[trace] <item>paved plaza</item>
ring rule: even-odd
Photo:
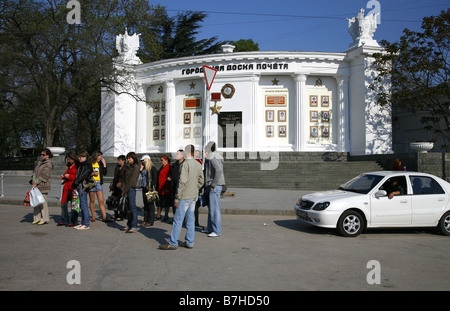
[[[4,203],[8,198],[0,198],[0,261],[0,290],[88,291],[95,290],[180,291],[175,297],[186,291],[225,292],[248,291],[354,290],[450,290],[448,256],[450,239],[431,230],[373,230],[354,238],[344,238],[337,235],[334,230],[322,229],[299,223],[288,211],[293,209],[295,197],[285,199],[271,198],[264,191],[246,192],[241,189],[229,189],[235,191],[235,196],[223,198],[223,206],[231,212],[223,215],[223,237],[211,238],[197,231],[194,249],[179,248],[174,251],[159,250],[158,246],[167,241],[172,225],[157,221],[153,227],[146,228],[140,227],[137,233],[126,233],[120,230],[126,222],[104,223],[98,220],[91,224],[91,230],[82,231],[56,226],[60,211],[58,204],[50,204],[51,222],[46,225],[32,225],[32,208],[13,203]],[[370,284],[374,269],[369,262],[377,262],[379,282]],[[200,215],[200,225],[207,225],[205,209]],[[23,195],[26,186],[17,193],[17,199]],[[185,228],[181,231],[180,241],[184,240]],[[24,182],[16,177],[17,185]],[[142,222],[142,210],[138,220]],[[258,198],[254,193],[263,193]]]

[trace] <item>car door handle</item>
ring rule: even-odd
[[[408,203],[408,200],[401,200],[400,203]]]
[[[445,198],[438,198],[438,201],[445,201]]]

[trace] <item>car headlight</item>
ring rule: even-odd
[[[320,211],[325,210],[328,206],[329,208],[330,202],[319,202],[321,203],[317,203],[313,208],[313,210]]]

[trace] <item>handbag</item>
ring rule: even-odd
[[[77,190],[73,190],[72,194],[71,207],[72,210],[78,212],[79,214],[80,210],[80,204],[78,192]]]
[[[159,200],[159,196],[158,191],[154,190],[150,190],[145,194],[148,202],[151,203],[153,203]]]
[[[23,202],[23,206],[30,206],[30,190],[27,190],[26,196]]]
[[[209,205],[209,194],[202,194],[198,196],[198,199],[200,203],[201,208],[202,207],[204,207]]]
[[[40,191],[37,187],[35,187],[30,190],[30,205],[33,207],[35,207],[41,204],[45,203],[45,201],[44,197]]]
[[[83,192],[88,191],[94,188],[95,187],[95,183],[93,179],[92,178],[88,180],[84,180],[82,183],[82,186]]]
[[[128,209],[129,204],[127,196],[122,196],[120,199],[119,205],[118,207],[118,211],[126,213]]]
[[[119,197],[117,196],[111,195],[107,198],[106,203],[108,210],[118,210],[118,209],[120,202]]]

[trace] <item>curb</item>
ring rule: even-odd
[[[269,210],[247,209],[229,208],[225,208],[221,210],[221,215],[266,215],[289,216],[295,216],[295,210]],[[30,206],[23,206],[23,201],[18,200],[4,199],[0,199],[0,205],[15,205],[21,207],[28,208],[26,207],[33,208]],[[51,207],[56,208],[60,207],[60,203],[59,205],[58,202],[48,202],[48,206]],[[207,207],[199,208],[199,214],[207,214],[208,212]],[[98,209],[98,205],[96,201],[95,208]],[[138,206],[138,211],[143,209]]]

